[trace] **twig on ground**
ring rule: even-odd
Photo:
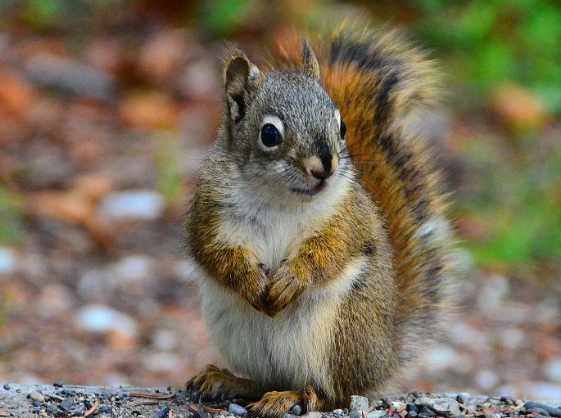
[[[146,399],[144,400],[140,400],[132,402],[131,402],[130,406],[133,407],[148,405],[157,405],[159,402],[159,400],[155,399]]]
[[[131,392],[130,395],[132,397],[143,398],[152,399],[165,400],[173,398],[177,396],[177,393],[167,394],[163,394],[144,392]]]
[[[91,415],[96,411],[100,404],[100,402],[99,400],[94,403],[94,404],[89,410],[85,412],[84,417],[87,417]]]

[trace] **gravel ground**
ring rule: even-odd
[[[242,417],[248,415],[248,411],[243,407],[247,403],[240,399],[216,403],[193,403],[183,390],[165,389],[147,389],[127,387],[112,388],[72,386],[55,383],[51,385],[40,385],[36,386],[4,384],[0,391],[0,417],[80,417],[95,416],[101,418],[105,417],[188,418],[221,418]],[[414,392],[414,393],[375,400],[371,403],[365,397],[351,396],[350,409],[339,409],[329,412],[312,412],[302,415],[309,418],[434,418],[438,417],[449,418],[457,417],[468,418],[482,417],[489,418],[516,417],[561,417],[561,401],[526,401],[509,397],[492,397],[471,395],[467,393],[451,394],[435,394]],[[293,418],[302,414],[302,409],[298,406],[283,418]]]

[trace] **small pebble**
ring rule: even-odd
[[[65,399],[59,404],[60,408],[66,411],[70,411],[71,408],[75,406],[75,402],[73,398],[71,397]]]
[[[296,405],[292,408],[291,413],[297,416],[303,415],[302,414],[302,407],[300,405]]]
[[[420,411],[420,414],[424,414],[429,417],[435,417],[436,415],[437,414],[430,409],[425,406],[423,406]]]
[[[361,396],[356,396],[354,395],[350,397],[350,398],[349,410],[353,411],[356,410],[367,410],[369,407],[369,402],[368,398]]]
[[[435,400],[425,396],[422,396],[416,400],[415,404],[419,406],[426,406],[429,408],[433,408],[435,404]]]
[[[246,415],[248,411],[243,407],[234,403],[231,403],[228,407],[229,412],[236,415]]]
[[[342,409],[335,409],[333,412],[334,415],[339,416],[343,416],[344,414]]]
[[[391,404],[395,409],[396,411],[400,411],[404,409],[406,406],[407,405],[403,402],[399,401],[392,401]]]
[[[410,403],[406,405],[406,410],[410,412],[413,411],[416,413],[420,412],[419,411],[418,408],[415,404],[411,403]]]
[[[45,400],[45,398],[40,392],[36,391],[32,391],[29,395],[29,397],[35,401],[42,402],[46,401]]]
[[[540,415],[549,417],[550,415],[545,409],[537,407],[533,408],[527,408],[526,411],[527,414],[533,414],[535,413]]]
[[[424,405],[433,411],[438,415],[445,416],[458,416],[461,412],[460,407],[460,403],[453,399],[438,399],[431,404],[433,405]]]
[[[171,407],[166,407],[160,411],[155,415],[150,418],[167,418],[169,414],[170,408]]]
[[[10,390],[11,388],[11,386],[7,383],[3,385],[3,388],[6,390]]]
[[[559,408],[552,407],[548,405],[541,403],[532,401],[528,401],[524,406],[526,410],[531,409],[540,408],[546,411],[550,416],[557,417],[561,417],[561,409]]]
[[[197,418],[209,418],[211,415],[207,412],[201,407],[198,411],[195,412],[194,417]]]

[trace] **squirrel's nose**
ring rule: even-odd
[[[311,173],[315,178],[322,180],[324,180],[331,176],[333,173],[330,171],[332,170],[326,171],[324,168],[324,170],[317,171],[319,170],[312,170]]]
[[[310,175],[317,179],[321,180],[325,180],[334,174],[338,167],[338,158],[330,154],[328,155],[324,155],[320,157],[315,156],[307,159],[304,162],[305,169],[308,175]]]

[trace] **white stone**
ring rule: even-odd
[[[16,251],[10,248],[0,247],[0,277],[4,275],[10,275],[15,273],[16,269]]]
[[[104,197],[100,203],[99,210],[102,217],[107,220],[139,219],[148,220],[160,218],[165,208],[165,201],[163,197],[160,193],[150,190],[127,190],[129,191],[114,192]]]
[[[156,264],[154,260],[145,256],[134,255],[136,256],[129,256],[125,257],[115,264],[113,268],[113,277],[108,279],[117,279],[125,283],[130,283],[149,280],[153,276],[156,270]]]
[[[79,328],[92,333],[104,334],[113,331],[121,333],[130,337],[135,337],[138,333],[138,324],[129,316],[104,305],[93,304],[83,307],[77,314],[75,318],[76,326]]]

